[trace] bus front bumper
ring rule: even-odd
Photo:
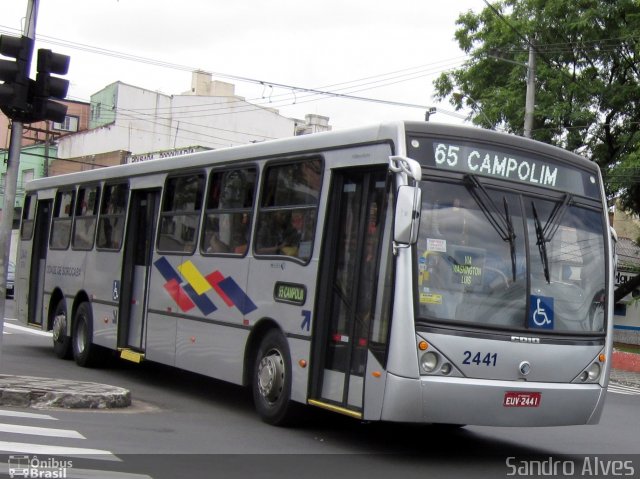
[[[548,426],[594,424],[598,422],[602,411],[606,389],[597,384],[573,384],[486,380],[463,378],[449,378],[424,376],[419,379],[405,378],[388,374],[381,419],[390,421],[500,426]]]

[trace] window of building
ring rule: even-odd
[[[59,191],[56,195],[54,206],[53,216],[51,229],[50,246],[51,249],[67,249],[70,241],[73,213],[73,208],[75,196],[75,191],[72,190],[68,191]]]
[[[107,184],[104,188],[100,209],[100,216],[98,222],[98,230],[96,242],[97,248],[111,250],[115,251],[119,250],[122,244],[126,214],[126,209],[129,193],[129,188],[127,183],[120,183],[118,184]]]
[[[245,255],[248,246],[256,181],[256,168],[236,168],[228,170],[212,172],[206,205],[205,222],[202,234],[201,251],[206,254],[230,254]]]
[[[254,251],[258,255],[282,255],[308,261],[311,257],[315,232],[318,204],[322,179],[322,161],[318,159],[310,159],[293,163],[277,164],[266,167],[257,223]]]
[[[53,122],[52,128],[59,131],[76,132],[78,131],[79,118],[74,116],[66,116],[62,123]]]
[[[158,242],[158,250],[165,252],[193,253],[195,249],[204,193],[205,177],[203,173],[194,173],[181,176],[168,178],[165,187],[160,222],[160,230]]]
[[[78,191],[78,199],[76,205],[72,245],[73,249],[90,250],[93,246],[97,220],[100,188],[97,186],[90,186],[88,187],[81,187]]]
[[[26,170],[22,170],[22,188],[24,188],[28,182],[29,182],[34,179],[34,170],[32,169],[24,169]]]

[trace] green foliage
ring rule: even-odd
[[[459,15],[455,37],[461,49],[469,55],[469,59],[461,68],[442,74],[434,83],[437,100],[448,100],[458,110],[465,107],[472,111],[471,122],[486,128],[498,128],[514,134],[523,134],[524,118],[529,39],[534,43],[536,50],[536,97],[532,138],[576,152],[598,163],[605,179],[606,191],[611,196],[620,195],[623,207],[636,213],[640,212],[640,82],[640,0],[499,0],[479,13],[467,12]]]

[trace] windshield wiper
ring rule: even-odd
[[[543,267],[544,273],[545,278],[548,284],[550,284],[550,275],[548,262],[548,258],[546,246],[547,239],[545,239],[543,228],[539,219],[536,208],[534,203],[532,202],[533,213],[535,225],[536,237],[537,239],[536,244],[539,250]]]
[[[516,236],[514,230],[513,225],[509,211],[508,204],[505,196],[503,196],[503,200],[505,212],[505,218],[507,225],[509,238],[510,248],[510,253],[512,265],[512,271],[513,281],[516,282],[516,259],[515,240]]]
[[[476,176],[468,173],[464,178],[465,185],[487,219],[503,241],[509,242],[512,267],[512,272],[514,283],[516,279],[516,269],[515,234],[508,207],[506,197],[503,196],[504,208],[504,215],[498,208],[485,188]]]
[[[536,244],[539,250],[544,271],[545,278],[548,284],[550,284],[550,274],[546,243],[550,242],[559,228],[562,219],[572,199],[571,193],[566,193],[561,203],[556,204],[543,228],[542,226],[534,203],[532,200],[532,207],[534,218],[537,239]]]

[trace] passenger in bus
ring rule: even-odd
[[[219,236],[219,224],[216,218],[213,223],[212,233],[209,238],[209,245],[206,251],[208,253],[229,253],[230,249],[228,245],[221,240]]]
[[[247,228],[245,224],[241,224],[236,227],[233,236],[232,243],[233,249],[233,253],[238,254],[245,254],[247,250],[248,245],[247,236]]]
[[[300,236],[298,231],[291,225],[291,214],[284,211],[275,211],[277,212],[266,215],[262,218],[260,228],[257,235],[256,250],[257,254],[281,254],[291,256],[294,252],[296,255]]]
[[[283,240],[283,242],[280,247],[280,254],[296,257],[298,256],[299,236],[297,230],[292,229],[287,232],[287,236]]]

